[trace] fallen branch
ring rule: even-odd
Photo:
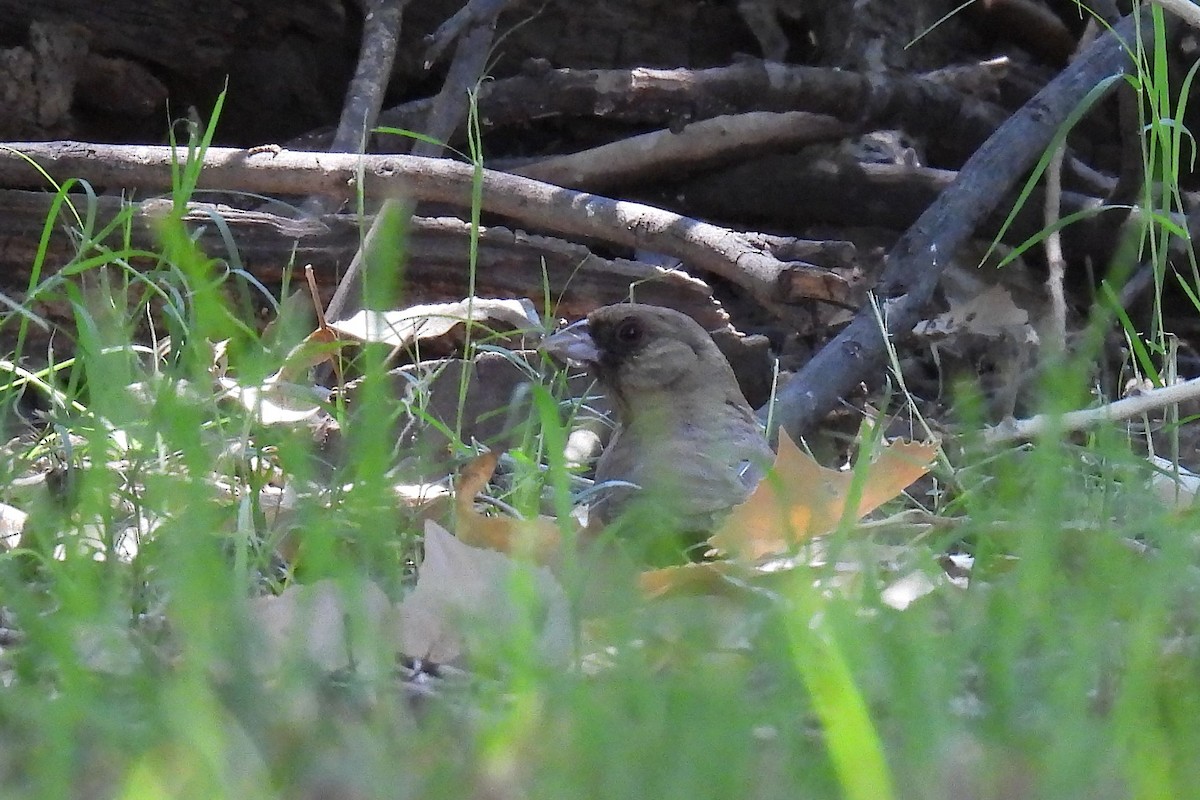
[[[863,381],[883,374],[885,337],[910,332],[930,298],[942,272],[962,244],[1045,149],[1069,115],[1095,87],[1108,78],[1125,74],[1132,66],[1126,46],[1137,30],[1145,36],[1153,29],[1148,23],[1136,28],[1137,16],[1131,14],[1098,40],[1006,122],[965,164],[953,182],[889,250],[885,271],[876,289],[888,330],[881,331],[872,306],[865,306],[839,335],[829,342],[782,388],[775,409],[775,418],[795,439],[803,435]]]
[[[482,177],[482,210],[559,234],[592,238],[629,247],[668,254],[680,258],[688,269],[698,269],[722,277],[769,305],[806,298],[846,304],[849,296],[845,280],[833,272],[789,259],[803,243],[791,238],[734,231],[653,207],[574,191],[516,176],[484,169]],[[291,152],[259,153],[227,148],[209,148],[198,184],[203,189],[248,191],[266,194],[307,196],[318,191],[349,199],[360,175],[367,197],[385,197],[401,194],[414,200],[444,203],[467,208],[472,202],[472,167],[447,160],[398,155],[389,156]],[[165,191],[171,187],[172,162],[184,154],[162,146],[107,145],[65,142],[11,144],[0,147],[0,186],[44,185],[39,173],[26,161],[31,157],[57,182],[80,177],[95,187]]]
[[[714,118],[689,125],[682,132],[676,133],[668,129],[636,136],[569,155],[552,157],[512,168],[511,173],[579,190],[601,191],[617,186],[646,181],[666,175],[675,178],[701,167],[711,168],[750,154],[759,155],[775,150],[797,147],[843,137],[851,133],[852,127],[829,116],[800,112],[752,112]]]

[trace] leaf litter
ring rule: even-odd
[[[568,663],[573,656],[575,619],[555,570],[562,564],[564,542],[588,539],[575,517],[564,520],[542,515],[527,519],[479,512],[474,498],[487,490],[499,462],[500,451],[486,450],[461,468],[449,505],[444,485],[393,482],[395,502],[423,526],[423,556],[415,565],[416,583],[397,597],[365,577],[357,581],[287,582],[281,592],[253,598],[251,616],[263,633],[260,666],[268,671],[296,657],[328,670],[344,669],[349,662],[378,675],[387,667],[375,657],[382,653],[445,663],[470,662],[474,646],[522,625],[531,625],[539,654],[552,663]],[[844,523],[855,474],[822,467],[783,435],[774,468],[749,499],[735,509],[708,541],[709,561],[644,572],[636,583],[646,601],[663,602],[664,596],[720,594],[738,596],[785,573],[806,567],[820,556],[800,550]],[[409,309],[347,325],[322,325],[287,353],[280,368],[260,385],[242,386],[217,364],[214,381],[222,396],[236,400],[258,426],[289,426],[328,416],[329,394],[304,382],[307,371],[334,359],[356,337],[397,347],[456,333],[467,322],[519,330],[535,327],[538,319],[527,302],[477,301]],[[213,491],[238,507],[235,528],[241,536],[255,533],[255,509],[262,509],[269,524],[290,531],[275,541],[285,559],[303,558],[290,532],[296,525],[298,496],[312,491],[276,471],[276,477],[259,488],[257,498],[216,478]],[[926,472],[938,446],[895,441],[873,453],[851,517],[854,521],[881,506]],[[929,590],[909,574],[889,591],[898,606]],[[3,542],[10,547],[20,542],[20,511],[7,515]],[[137,529],[152,540],[160,518]],[[508,400],[498,392],[488,403],[502,404]],[[448,512],[449,528],[435,520]]]

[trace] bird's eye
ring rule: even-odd
[[[617,340],[624,344],[635,344],[641,339],[643,332],[641,324],[635,319],[626,319],[621,323],[617,329],[616,334]]]

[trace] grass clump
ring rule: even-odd
[[[28,300],[7,312],[15,346],[0,396],[13,428],[5,452],[5,502],[30,516],[0,558],[0,795],[16,797],[464,797],[848,798],[1184,797],[1200,777],[1200,558],[1197,511],[1165,502],[1148,488],[1152,471],[1124,433],[1109,427],[1064,445],[1060,436],[983,454],[968,449],[941,467],[955,492],[915,525],[866,531],[845,523],[827,545],[761,581],[717,593],[644,600],[633,575],[617,574],[597,599],[584,586],[603,566],[566,557],[556,576],[575,611],[563,659],[537,644],[552,609],[537,588],[541,573],[518,559],[503,585],[512,604],[506,624],[469,631],[474,650],[464,664],[423,664],[390,645],[388,612],[412,592],[414,564],[422,555],[423,519],[398,502],[393,421],[399,413],[380,352],[367,347],[345,369],[363,377],[354,405],[317,398],[353,456],[339,461],[317,446],[306,424],[271,424],[257,406],[234,402],[229,388],[259,387],[280,368],[280,356],[244,311],[260,290],[233,266],[198,252],[178,217],[196,180],[186,160],[156,253],[128,246],[132,210],[99,225],[87,191],[58,194],[79,243],[77,259],[49,277],[35,264]],[[561,456],[565,439],[555,392],[537,384],[526,434],[506,465],[515,488],[508,499],[523,512],[566,518],[577,484]],[[68,309],[76,338],[48,349],[42,369],[32,365],[27,343],[50,305]],[[310,603],[289,604],[290,622],[262,614],[262,602],[300,586],[333,588]],[[1086,371],[1066,368],[1045,380],[1047,397],[1080,397]]]

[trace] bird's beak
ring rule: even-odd
[[[552,356],[564,361],[570,360],[587,364],[596,364],[600,358],[600,353],[590,335],[586,319],[577,322],[552,335],[542,342],[540,349]]]

